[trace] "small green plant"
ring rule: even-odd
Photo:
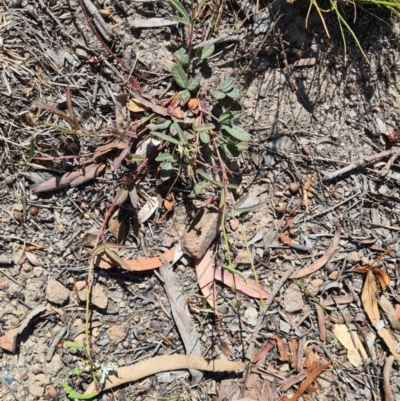
[[[350,2],[351,1],[330,0],[330,8],[325,10],[321,8],[317,0],[310,0],[309,10],[308,11],[306,21],[308,21],[309,15],[313,7],[317,11],[326,34],[330,39],[330,34],[327,25],[325,21],[324,14],[330,13],[334,13],[337,20],[344,47],[345,60],[346,59],[347,45],[344,28],[349,32],[366,61],[368,62],[367,57],[359,40],[356,34],[349,24],[344,16],[343,8],[349,4],[352,8],[366,6],[377,6],[386,8],[390,11],[393,12],[399,16],[400,1],[396,0],[357,0]]]

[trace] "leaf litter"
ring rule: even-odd
[[[15,384],[17,361],[28,385],[5,387],[0,396],[25,399],[66,397],[91,398],[113,387],[118,397],[210,399],[212,395],[228,400],[249,397],[261,399],[339,399],[342,392],[379,400],[381,383],[388,399],[393,399],[392,363],[399,358],[397,337],[399,302],[396,291],[398,256],[388,252],[370,265],[367,258],[394,245],[398,254],[398,200],[395,190],[398,181],[396,131],[388,135],[388,149],[379,143],[358,145],[359,132],[351,124],[339,139],[329,124],[312,131],[306,110],[285,84],[283,72],[260,63],[248,86],[237,69],[220,66],[227,57],[240,64],[224,42],[207,43],[208,32],[197,32],[193,50],[170,51],[181,39],[176,24],[188,24],[192,15],[211,27],[210,36],[219,36],[212,21],[223,23],[222,36],[234,38],[228,4],[219,10],[212,3],[190,13],[176,0],[158,6],[159,17],[148,4],[113,3],[108,10],[88,0],[75,8],[34,6],[30,18],[10,5],[3,20],[18,26],[16,42],[4,25],[0,28],[5,37],[0,56],[4,62],[3,84],[8,94],[0,108],[2,153],[0,232],[2,242],[0,291],[2,344],[6,372],[1,379]],[[174,384],[164,384],[153,374],[176,369],[191,369],[196,388],[183,378],[179,391]],[[42,309],[55,300],[43,291],[47,281],[58,282],[69,303]],[[356,109],[346,109],[343,118],[323,102],[315,107],[334,121],[348,124]],[[295,67],[313,54],[296,54],[299,48],[288,36],[290,62]],[[44,333],[57,339],[53,354],[44,367],[37,366],[48,345]],[[90,332],[89,347],[82,336],[72,352],[67,351],[67,327],[78,336]],[[224,110],[218,119],[209,117],[212,96]],[[124,328],[124,335],[111,342],[105,333],[109,327]],[[307,64],[300,78],[313,89],[309,76],[315,69],[315,62]],[[353,148],[357,162],[352,162],[339,140]],[[107,47],[117,26],[123,40]],[[85,322],[80,312],[93,304],[92,317]],[[321,143],[320,132],[328,132],[333,144]],[[165,44],[164,25],[171,25],[171,38]],[[210,78],[198,73],[206,66],[215,74]],[[39,30],[36,17],[40,23],[58,29]],[[294,308],[287,298],[295,287]],[[244,112],[240,123],[237,116],[239,102]],[[141,35],[154,23],[161,28]],[[277,105],[277,89],[286,101]],[[18,215],[6,213],[18,203]],[[274,106],[284,115],[275,121]],[[271,37],[271,52],[280,43]],[[362,264],[353,270],[353,256]],[[245,252],[245,263],[234,264]],[[93,260],[92,276],[85,273]],[[37,82],[25,93],[27,82]],[[191,56],[199,63],[187,66]],[[222,377],[212,372],[233,372]],[[102,56],[108,53],[115,63]],[[360,378],[352,373],[357,366]],[[375,331],[381,339],[372,340]],[[333,84],[328,73],[327,86]]]

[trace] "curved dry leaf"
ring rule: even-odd
[[[158,201],[156,197],[149,197],[148,196],[147,201],[143,207],[139,210],[138,215],[138,220],[139,224],[141,224],[148,220],[156,210],[158,206]]]
[[[105,166],[104,164],[100,165],[95,164],[91,164],[73,172],[67,173],[60,177],[53,177],[33,187],[32,188],[32,192],[36,193],[55,190],[65,187],[69,185],[73,187],[77,186],[90,180],[94,178],[98,175],[104,170]]]
[[[216,310],[216,302],[217,292],[215,283],[214,278],[214,265],[212,257],[211,251],[212,250],[208,249],[201,259],[195,259],[196,274],[200,289],[206,300],[213,310]]]
[[[256,281],[252,279],[248,278],[245,279],[237,275],[234,275],[226,270],[214,269],[214,279],[221,282],[229,287],[234,290],[238,290],[253,298],[260,298],[260,296],[264,299],[268,298],[270,294],[263,288],[258,286]]]
[[[215,372],[236,371],[241,371],[245,369],[247,363],[241,362],[236,362],[206,359],[199,356],[171,355],[165,355],[148,359],[129,366],[118,368],[116,376],[109,376],[102,390],[107,390],[123,384],[138,380],[161,372],[175,370],[188,369],[192,369]],[[96,384],[91,383],[84,394],[90,394],[96,391]]]
[[[140,101],[139,101],[135,99],[130,99],[126,105],[126,107],[129,111],[138,113],[141,112],[145,111],[147,108],[147,107],[141,104]]]
[[[162,266],[162,262],[159,257],[154,257],[141,260],[134,260],[122,259],[125,265],[129,266],[129,271],[144,271],[156,269]],[[118,264],[114,261],[112,261],[106,254],[102,254],[97,256],[96,255],[95,264],[102,268],[107,269],[114,265]],[[174,247],[163,253],[164,258],[170,263],[174,262],[174,257],[176,252],[176,248]],[[119,267],[124,268],[124,265]]]
[[[328,362],[323,365],[319,366],[319,367],[309,374],[305,381],[304,381],[290,400],[291,401],[297,401],[303,394],[317,377],[326,369],[330,366],[331,362]]]
[[[315,272],[324,266],[329,260],[332,256],[336,250],[339,244],[340,238],[340,228],[336,228],[334,239],[323,256],[310,265],[295,272],[289,277],[292,279],[297,278],[301,278]]]
[[[396,311],[392,304],[389,301],[383,294],[379,300],[379,304],[381,308],[385,313],[389,322],[391,327],[396,330],[400,330],[400,322],[398,319]]]

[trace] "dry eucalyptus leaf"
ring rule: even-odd
[[[158,206],[158,202],[156,197],[149,197],[145,205],[139,210],[138,214],[138,218],[139,224],[141,224],[148,220],[153,214],[156,210]]]
[[[126,107],[129,111],[138,113],[141,112],[145,111],[147,107],[142,105],[139,101],[134,99],[130,99],[126,105]]]
[[[354,367],[358,367],[362,366],[363,361],[367,360],[368,356],[356,331],[350,333],[348,327],[344,324],[335,324],[333,327],[333,333],[340,343],[345,347],[348,352],[347,356],[349,361]]]

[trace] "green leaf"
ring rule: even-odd
[[[248,149],[249,148],[249,144],[246,142],[240,142],[235,145],[238,151],[244,151]]]
[[[202,181],[195,184],[194,191],[196,195],[199,195],[203,190],[204,189],[208,186],[208,182],[206,181]]]
[[[186,23],[190,23],[190,17],[188,13],[185,8],[179,0],[169,0],[169,1],[172,6],[183,18],[186,22]]]
[[[192,77],[191,77],[187,83],[186,87],[189,91],[193,91],[197,89],[200,85],[202,74],[198,72]]]
[[[189,100],[191,96],[189,90],[185,89],[179,93],[180,98],[180,102],[183,107]]]
[[[188,142],[183,132],[183,131],[179,125],[175,120],[173,123],[173,125],[177,133],[180,140],[181,144],[186,145],[188,144]]]
[[[160,177],[163,182],[168,180],[171,178],[174,171],[173,166],[171,162],[167,162],[162,168],[160,172]]]
[[[238,99],[242,97],[243,97],[243,93],[240,89],[236,88],[234,88],[234,89],[226,93],[227,96],[233,99]]]
[[[185,49],[184,48],[180,48],[175,52],[173,54],[178,62],[183,66],[184,66],[188,65],[189,61],[189,57]]]
[[[219,88],[220,90],[225,93],[231,91],[234,87],[234,78],[230,77],[225,79],[220,83]]]
[[[168,128],[171,124],[172,123],[171,120],[166,120],[160,119],[155,123],[151,123],[146,126],[152,131],[163,130],[164,130]]]
[[[171,73],[174,79],[178,85],[184,89],[185,89],[188,82],[187,74],[186,73],[181,64],[175,63],[177,64],[174,64],[171,70]]]
[[[226,125],[222,125],[222,129],[226,131],[229,135],[236,139],[240,141],[248,141],[252,140],[250,135],[247,131],[240,127],[233,125],[230,126]]]
[[[230,111],[228,111],[221,114],[218,120],[221,123],[226,123],[232,120],[234,117],[233,113]]]
[[[63,344],[63,348],[84,349],[84,344],[79,342],[77,342],[65,341]]]
[[[211,123],[207,124],[203,124],[193,125],[193,127],[194,131],[199,132],[203,132],[215,129],[215,125]]]
[[[221,147],[224,152],[227,156],[232,157],[234,158],[239,156],[240,153],[239,152],[234,144],[225,144],[227,143],[223,144],[222,143]]]
[[[209,44],[200,49],[202,50],[201,51],[199,59],[204,60],[210,57],[214,52],[215,48],[214,44]]]
[[[229,263],[231,264],[224,265],[223,268],[228,271],[232,273],[240,276],[244,278],[246,278],[245,277],[242,272],[238,271],[233,263]]]
[[[160,153],[155,159],[155,161],[160,162],[172,161],[173,160],[173,156],[169,153]]]
[[[126,156],[126,161],[129,163],[141,162],[145,160],[146,158],[140,155],[136,154],[130,154]]]
[[[226,97],[225,93],[224,93],[220,91],[215,91],[211,93],[213,94],[212,95],[216,100],[220,100],[225,98]]]
[[[180,141],[165,134],[160,132],[152,131],[151,133],[152,135],[157,137],[161,139],[177,145],[181,145]]]
[[[92,398],[98,395],[97,391],[89,394],[86,394],[78,393],[69,386],[67,382],[62,382],[62,385],[69,398],[74,399],[87,400]]]
[[[183,25],[187,25],[191,22],[185,19],[186,18],[178,17],[173,17],[172,19],[183,24]]]
[[[210,141],[210,137],[208,133],[206,132],[200,132],[200,140],[205,144],[209,143]]]

